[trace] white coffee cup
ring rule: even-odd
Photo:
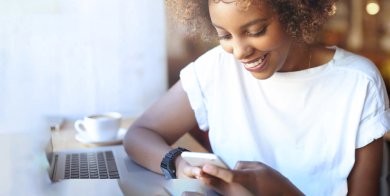
[[[120,113],[114,112],[107,113],[97,114],[87,116],[82,120],[77,120],[74,125],[75,128],[78,133],[83,134],[88,137],[89,140],[94,141],[104,141],[111,140],[116,138],[121,124],[121,119],[122,117]]]

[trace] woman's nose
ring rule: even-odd
[[[254,50],[253,49],[250,45],[246,43],[241,41],[237,41],[233,46],[233,54],[238,60],[247,58],[249,56],[253,53]]]

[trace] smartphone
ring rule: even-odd
[[[192,166],[200,167],[207,163],[210,164],[223,168],[229,169],[228,165],[219,157],[216,155],[211,153],[191,152],[186,151],[181,153],[181,157]]]

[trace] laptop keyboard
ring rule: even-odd
[[[79,153],[67,154],[66,156],[65,169],[65,173],[64,178],[67,179],[120,179],[119,174],[114,157],[113,152],[111,151],[105,151],[103,152]]]

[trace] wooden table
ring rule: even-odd
[[[69,149],[73,149],[88,148],[95,147],[98,145],[90,144],[85,144],[80,142],[75,139],[76,132],[73,125],[75,120],[65,120],[61,125],[59,130],[52,131],[53,147],[55,151],[65,150]],[[192,150],[190,151],[204,152],[208,151],[196,141],[192,136],[187,133],[176,142],[173,146],[180,146]],[[131,126],[135,119],[133,118],[126,118],[122,120],[121,128],[127,128]]]

